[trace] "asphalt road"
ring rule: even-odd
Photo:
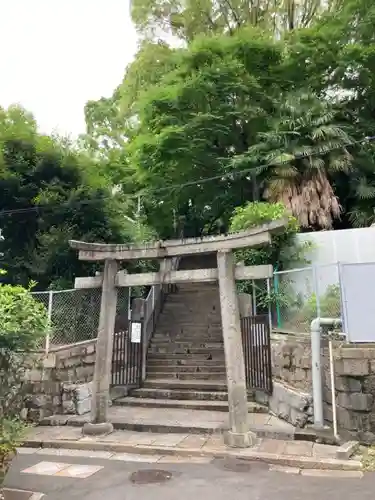
[[[375,474],[365,474],[363,478],[333,477],[313,477],[273,471],[265,464],[236,461],[225,461],[217,459],[209,464],[175,463],[155,464],[128,462],[71,457],[54,457],[26,455],[17,457],[7,477],[5,486],[13,488],[36,491],[46,493],[45,500],[209,500],[302,500],[347,500],[353,500],[357,497],[363,500],[374,500]],[[21,474],[20,471],[43,460],[81,464],[103,465],[103,469],[86,479]],[[146,470],[166,471],[169,478],[164,482],[156,484],[151,483],[139,484],[138,480],[151,480],[154,476],[154,472],[142,478],[142,474],[134,476],[134,472]]]

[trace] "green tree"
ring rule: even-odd
[[[177,0],[162,0],[157,2],[153,0],[131,0],[131,13],[133,21],[141,34],[147,37],[158,38],[163,34],[173,35],[188,42],[192,41],[196,36],[204,34],[234,34],[239,28],[251,26],[259,26],[278,35],[284,31],[309,26],[314,19],[318,18],[326,11],[337,7],[340,1],[332,0],[325,2],[321,0],[262,0],[255,2],[247,2],[243,0],[220,0],[215,2],[211,0],[189,0],[184,2]]]
[[[8,271],[7,280],[26,285],[32,279],[38,280],[38,286],[43,289],[51,285],[71,286],[76,275],[93,271],[92,267],[79,262],[74,252],[69,249],[68,239],[110,242],[129,241],[129,236],[124,229],[123,204],[119,195],[113,194],[112,185],[102,170],[100,163],[65,140],[44,136],[37,133],[35,122],[30,114],[17,107],[12,107],[7,110],[0,110],[0,190],[2,194],[0,201],[0,225],[2,237],[0,243],[1,266]]]
[[[294,81],[296,86],[307,86],[321,96],[340,106],[343,111],[343,120],[351,125],[351,137],[358,143],[349,149],[353,158],[351,171],[347,173],[336,173],[333,187],[342,207],[341,220],[335,222],[334,227],[367,226],[374,222],[375,182],[375,151],[374,146],[363,141],[364,137],[374,135],[375,98],[374,89],[375,60],[374,39],[375,5],[368,0],[347,0],[334,12],[326,16],[312,28],[297,31],[285,39],[287,56],[284,61],[285,74]]]
[[[263,130],[266,125],[268,115],[274,108],[273,98],[278,92],[278,69],[282,55],[282,48],[269,37],[255,30],[245,30],[232,37],[221,36],[197,40],[187,48],[179,50],[177,67],[164,75],[159,84],[152,87],[140,96],[136,109],[138,120],[137,127],[127,149],[137,183],[144,186],[143,207],[150,223],[164,237],[169,236],[175,219],[184,224],[185,234],[193,236],[219,230],[225,231],[234,206],[240,204],[256,195],[251,178],[231,176],[237,155],[243,154],[253,144],[257,131]],[[200,178],[218,177],[213,181],[199,183]],[[182,188],[172,188],[176,185],[187,184]]]
[[[102,98],[97,101],[89,101],[85,107],[85,113],[87,133],[85,137],[88,146],[103,155],[112,154],[109,163],[118,161],[122,162],[125,158],[122,153],[122,149],[131,135],[133,130],[137,128],[137,122],[136,103],[141,93],[153,85],[159,83],[163,76],[175,66],[174,52],[165,42],[142,42],[133,62],[127,66],[123,79],[110,98]]]
[[[318,98],[312,94],[292,93],[281,104],[276,115],[271,117],[268,131],[258,134],[259,142],[250,147],[244,156],[252,163],[265,165],[257,169],[264,188],[263,196],[271,202],[282,202],[298,220],[302,227],[332,228],[333,218],[340,218],[340,204],[332,185],[332,179],[337,172],[349,173],[352,167],[352,157],[348,150],[352,140],[347,130],[347,126],[338,122],[338,111],[326,100]]]

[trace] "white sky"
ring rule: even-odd
[[[85,131],[83,108],[87,100],[110,96],[115,87],[121,82],[125,67],[132,59],[136,50],[137,37],[129,17],[129,0],[0,0],[0,106],[6,107],[13,103],[19,103],[33,113],[42,132],[49,133],[55,130],[60,133],[75,136]]]

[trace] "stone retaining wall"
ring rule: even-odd
[[[93,379],[95,362],[96,339],[84,342],[52,350],[46,357],[42,356],[38,359],[34,368],[26,372],[27,388],[28,395],[26,403],[25,416],[32,421],[38,421],[43,418],[58,413],[66,413],[83,414],[91,409],[91,383]]]
[[[311,392],[312,386],[311,355],[311,344],[310,339],[306,336],[282,335],[276,335],[272,337],[271,349],[271,353],[273,376],[275,380],[283,382],[306,393]]]
[[[346,345],[335,349],[334,353],[335,365],[335,387],[338,427],[357,437],[362,442],[368,444],[375,443],[375,346]],[[323,390],[325,419],[330,423],[332,422],[332,400],[329,368],[326,364],[324,372]]]
[[[282,335],[272,335],[271,352],[273,379],[273,393],[268,399],[268,403],[270,411],[277,416],[291,423],[297,427],[303,427],[313,421],[313,409],[311,391],[312,387],[311,364],[311,345],[305,336],[301,337]]]
[[[375,345],[366,345],[344,344],[334,341],[334,361],[336,402],[338,427],[341,434],[355,437],[363,443],[375,443]],[[311,351],[311,345],[309,337],[298,337],[290,335],[273,337],[272,344],[272,359],[275,390],[273,396],[269,398],[270,411],[299,427],[312,421],[313,412],[312,407],[308,402],[312,402]],[[329,358],[327,344],[323,342],[322,352],[323,392],[324,417],[328,425],[332,425],[332,405],[331,382],[329,366]]]
[[[268,401],[269,409],[272,413],[297,427],[302,428],[306,425],[313,422],[313,400],[311,394],[303,392],[288,385],[289,384],[274,381],[273,388],[273,392]]]

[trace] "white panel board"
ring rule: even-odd
[[[350,342],[375,342],[375,308],[374,303],[375,293],[375,262],[372,263],[346,264],[341,264],[341,289],[343,309],[343,314],[344,330],[347,335]]]

